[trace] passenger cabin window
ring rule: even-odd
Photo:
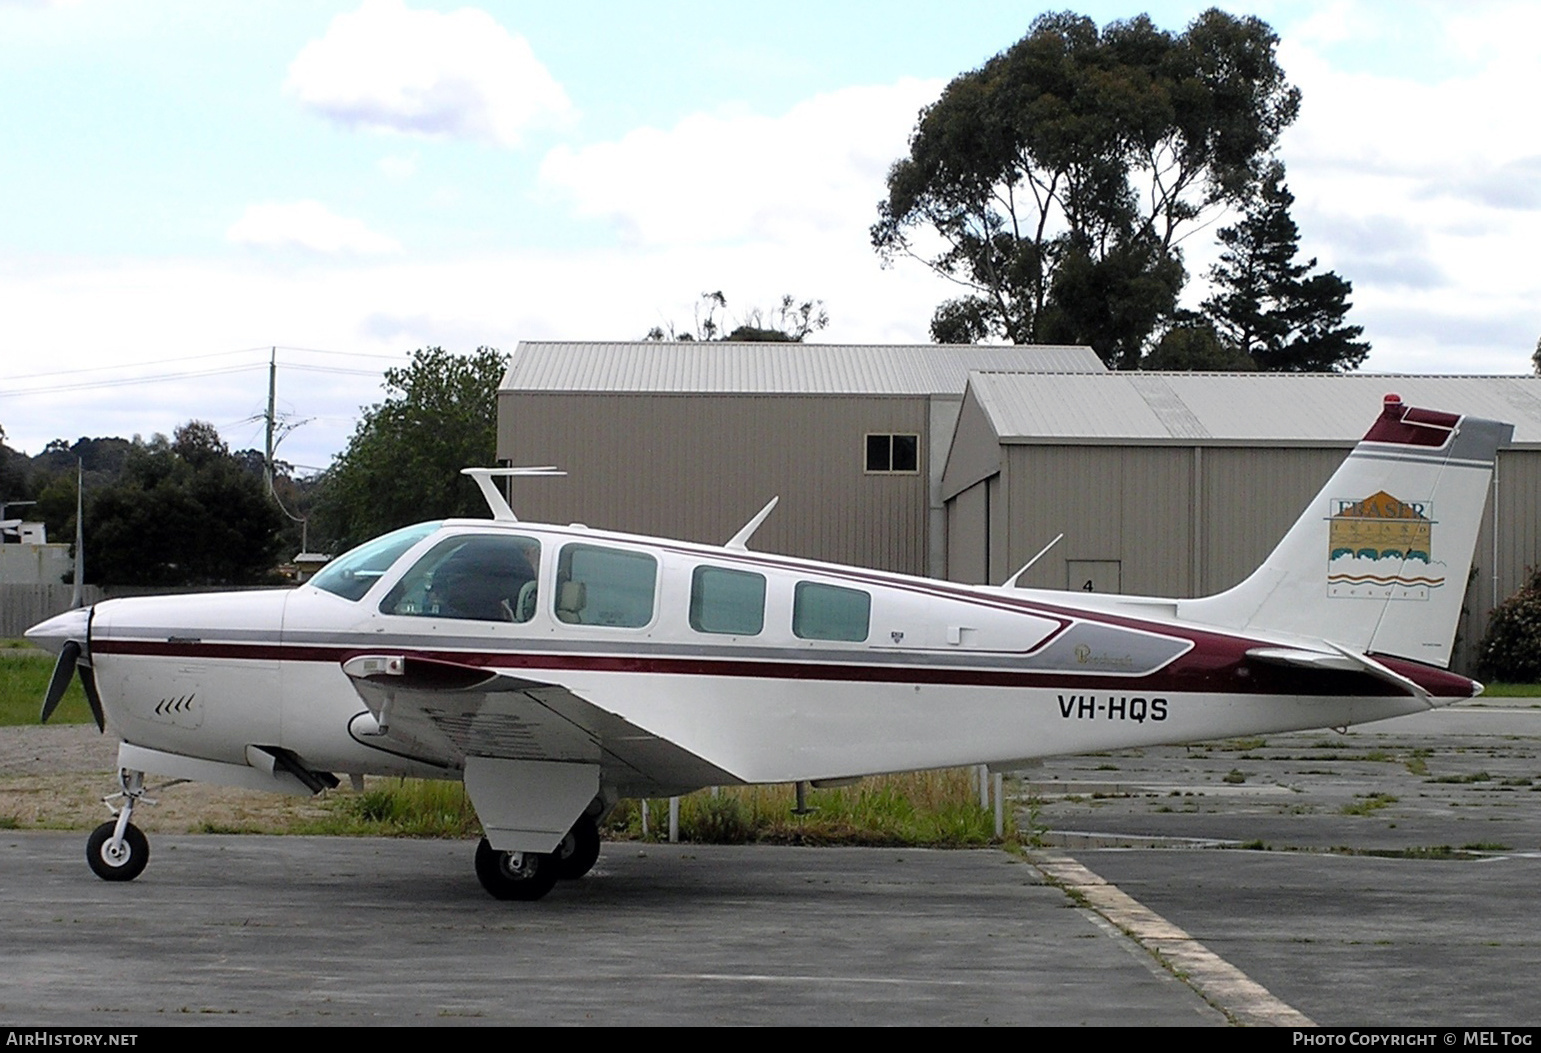
[[[919,471],[918,458],[919,437],[915,434],[867,434],[866,439],[866,451],[865,470],[869,473],[914,474]]]
[[[690,626],[697,632],[751,636],[759,634],[763,630],[766,588],[766,578],[759,574],[700,565],[693,571],[689,615]]]
[[[513,535],[461,535],[447,538],[429,550],[388,593],[380,607],[385,614],[518,623],[528,622],[536,611],[540,545],[535,538]]]
[[[440,523],[432,522],[401,529],[375,539],[331,561],[311,579],[308,584],[352,601],[360,600],[375,583],[405,552],[439,528]]]
[[[864,641],[869,633],[871,598],[867,592],[810,582],[801,582],[796,585],[794,597],[793,630],[797,637],[814,640]]]
[[[591,545],[574,543],[563,547],[559,560],[554,608],[555,616],[563,623],[615,627],[643,627],[652,621],[658,562],[651,555]]]

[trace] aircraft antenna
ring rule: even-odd
[[[503,467],[492,468],[470,467],[461,469],[461,474],[471,477],[477,484],[489,506],[494,521],[517,522],[517,517],[493,481],[494,478],[502,478],[532,476],[541,477],[564,476],[568,473],[553,466]]]
[[[1064,537],[1065,533],[1061,532],[1033,557],[1012,575],[1002,584],[1001,588],[1013,588],[1021,576]]]
[[[749,540],[758,528],[765,520],[776,506],[779,500],[779,495],[774,497],[723,546],[728,549],[747,550]]]
[[[83,604],[84,551],[83,530],[83,458],[77,458],[77,498],[75,559],[71,605],[71,610],[80,608]]]

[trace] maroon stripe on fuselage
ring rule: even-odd
[[[889,663],[772,661],[737,658],[661,657],[452,651],[384,646],[375,648],[100,639],[92,642],[96,653],[163,657],[340,663],[358,655],[387,652],[480,668],[554,673],[572,671],[834,682],[898,683],[1052,689],[1079,692],[1145,693],[1214,693],[1244,695],[1349,696],[1393,697],[1406,692],[1365,673],[1303,669],[1246,660],[1245,650],[1257,643],[1216,636],[1154,674],[1136,677],[1023,670],[913,666]],[[1469,680],[1444,671],[1391,657],[1380,660],[1439,697],[1464,697],[1470,693]]]

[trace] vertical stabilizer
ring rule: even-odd
[[[1510,424],[1405,406],[1397,395],[1387,395],[1381,416],[1259,569],[1234,588],[1215,596],[1178,602],[1180,618],[1229,628],[1275,631],[1323,639],[1356,652],[1387,654],[1448,667],[1497,449],[1511,441],[1514,428]]]

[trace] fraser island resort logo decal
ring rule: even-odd
[[[1432,590],[1445,584],[1445,563],[1432,561],[1432,505],[1427,502],[1404,502],[1383,490],[1361,500],[1332,499],[1328,521],[1329,561],[1327,584],[1329,597],[1338,597],[1428,600]]]

